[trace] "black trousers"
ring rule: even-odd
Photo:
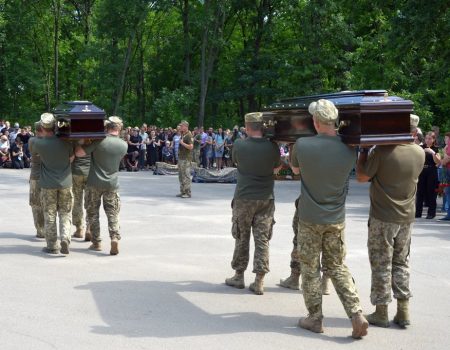
[[[424,168],[419,177],[417,189],[416,200],[416,217],[421,217],[422,215],[424,199],[428,204],[428,211],[427,215],[434,217],[436,214],[436,204],[437,194],[436,190],[438,186],[438,175],[436,167],[427,167],[429,168]]]

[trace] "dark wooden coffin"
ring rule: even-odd
[[[277,141],[293,142],[300,137],[311,136],[316,134],[308,107],[311,102],[321,99],[326,99],[333,102],[339,111],[338,133],[346,144],[366,146],[381,144],[396,144],[414,142],[410,132],[410,115],[413,110],[413,102],[396,96],[389,96],[385,90],[364,90],[362,91],[352,91],[301,97],[280,100],[263,109],[263,116],[266,127],[266,136]]]
[[[96,106],[92,102],[86,101],[67,101],[54,108],[53,113],[56,119],[56,134],[58,137],[70,139],[97,139],[106,137],[104,122],[106,114],[103,110]]]

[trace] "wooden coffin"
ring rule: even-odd
[[[104,122],[106,114],[103,110],[96,106],[92,102],[86,101],[68,101],[59,105],[53,109],[53,113],[56,119],[56,135],[59,137],[69,139],[98,139],[106,137]]]
[[[338,133],[346,144],[365,146],[381,144],[396,144],[413,142],[410,130],[410,115],[413,110],[413,102],[396,96],[389,96],[385,90],[365,90],[361,91],[352,91],[301,97],[281,100],[263,109],[263,116],[266,127],[266,136],[277,141],[293,142],[300,137],[311,136],[316,134],[312,121],[312,117],[308,111],[309,104],[320,99],[326,99],[332,101],[339,111],[339,118],[337,127]]]

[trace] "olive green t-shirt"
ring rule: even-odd
[[[192,151],[186,148],[180,144],[179,146],[179,150],[178,159],[181,160],[192,160]],[[192,144],[193,142],[192,134],[189,132],[187,132],[182,138],[184,143],[188,144]]]
[[[237,165],[237,184],[235,189],[234,198],[239,199],[265,200],[274,198],[274,179],[273,170],[280,165],[280,153],[278,146],[265,138],[250,138],[236,140],[232,150],[232,158]]]
[[[118,189],[118,174],[120,162],[127,152],[127,143],[117,136],[108,135],[103,139],[94,141],[89,145],[83,146],[83,148],[87,154],[91,154],[91,162],[87,182],[87,186],[98,188],[111,190]]]
[[[54,136],[49,137],[34,138],[32,142],[32,150],[40,156],[41,161],[40,184],[41,188],[50,189],[60,189],[67,188],[72,186],[72,179],[70,158],[73,154],[72,145],[68,142],[62,140]]]
[[[28,144],[29,145],[29,149],[31,156],[31,164],[30,179],[33,180],[39,180],[40,178],[41,166],[41,162],[40,157],[38,153],[34,152],[33,147],[33,141],[36,137],[31,137]]]
[[[91,160],[91,156],[89,154],[83,157],[75,157],[72,163],[72,175],[88,176],[90,167]]]
[[[415,217],[415,200],[418,178],[423,168],[425,159],[425,153],[420,146],[413,144],[396,145],[376,146],[370,153],[363,169],[364,173],[371,178],[370,195],[371,206],[370,207],[370,215],[376,219],[386,222],[400,224],[413,222]]]
[[[298,206],[299,220],[316,224],[337,224],[345,221],[345,203],[347,191],[347,181],[351,171],[356,163],[356,153],[354,149],[344,144],[339,137],[320,134],[312,137],[299,138],[293,148],[291,159],[293,167],[300,167],[301,181],[301,192]]]

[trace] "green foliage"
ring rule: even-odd
[[[55,22],[54,0],[29,1],[19,0],[0,0],[0,116],[30,124],[39,114],[56,105],[55,95],[63,99],[90,99],[111,114],[115,111],[131,124],[152,123],[175,126],[184,117],[196,125],[201,102],[202,43],[207,43],[204,59],[211,64],[205,102],[205,125],[229,127],[243,122],[243,115],[281,98],[316,93],[363,89],[383,89],[414,101],[415,111],[421,118],[421,127],[426,130],[435,125],[450,130],[450,8],[447,0],[231,0],[227,1],[171,0],[79,0],[61,1],[60,15]],[[55,36],[57,40],[59,85],[55,87]]]
[[[176,127],[181,120],[186,120],[193,125],[195,121],[193,116],[185,113],[191,109],[194,98],[196,94],[193,88],[189,87],[185,87],[170,91],[166,88],[163,89],[160,97],[155,100],[153,107],[153,116],[152,120],[156,125]]]

